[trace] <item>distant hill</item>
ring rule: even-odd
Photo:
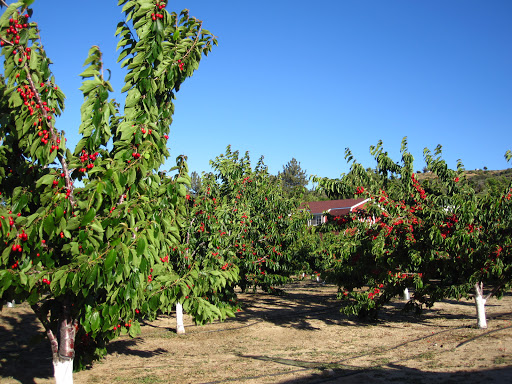
[[[468,170],[463,173],[468,183],[474,188],[477,193],[483,193],[490,188],[500,188],[500,186],[507,185],[512,181],[512,168],[502,170]],[[434,179],[436,177],[432,172],[416,173],[418,181]]]

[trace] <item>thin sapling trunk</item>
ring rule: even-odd
[[[408,301],[410,300],[410,294],[408,288],[405,288],[403,292],[403,300]]]
[[[485,311],[485,305],[487,298],[484,298],[483,293],[483,283],[481,282],[475,284],[475,300],[477,312],[477,322],[478,328],[483,329],[487,328],[486,316]]]
[[[176,305],[176,330],[177,334],[185,334],[185,329],[183,321],[183,307],[181,303],[177,302]]]

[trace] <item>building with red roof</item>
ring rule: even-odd
[[[363,209],[366,203],[369,199],[361,198],[357,199],[329,200],[325,201],[313,201],[304,204],[304,208],[309,210],[313,217],[308,222],[308,226],[315,226],[327,222],[327,213],[333,216],[338,217],[346,215],[351,212],[354,212],[358,210]]]

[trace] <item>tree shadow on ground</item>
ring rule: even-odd
[[[351,326],[373,326],[377,325],[392,328],[401,323],[427,323],[435,319],[464,320],[476,322],[476,316],[468,313],[462,309],[468,305],[475,306],[470,302],[462,302],[454,300],[448,300],[442,301],[453,305],[462,304],[460,313],[449,313],[437,308],[425,308],[418,314],[413,311],[405,311],[406,301],[396,298],[379,311],[377,319],[363,319],[341,313],[341,302],[336,298],[337,288],[333,285],[314,282],[300,282],[289,284],[282,289],[278,290],[278,294],[258,291],[253,293],[238,293],[243,310],[237,313],[235,318],[228,318],[222,323],[228,326],[225,330],[249,327],[262,322],[268,322],[278,326],[294,328],[300,330],[320,330],[319,321],[326,325]],[[215,332],[220,330],[213,330],[205,331],[193,324],[187,324],[185,328],[198,332]],[[489,311],[488,320],[508,315],[508,313],[496,313]],[[176,332],[173,327],[144,323],[144,325],[156,328],[165,328],[172,332]],[[499,301],[488,308],[499,307]],[[216,321],[209,325],[217,325],[222,322]]]
[[[284,296],[271,296],[267,294],[259,294],[252,298],[245,298],[243,311],[238,313],[235,321],[240,322],[252,322],[257,320],[269,322],[279,326],[313,330],[320,329],[316,326],[312,325],[312,320],[321,321],[327,324],[336,324],[341,325],[348,321],[348,317],[340,313],[339,303],[335,303],[334,299],[329,300],[325,300],[323,296],[308,297],[301,294],[288,293]]]
[[[244,323],[258,321],[264,321],[285,327],[293,327],[299,329],[315,330],[320,328],[312,324],[312,320],[321,321],[327,324],[348,325],[348,317],[340,313],[340,307],[339,302],[336,298],[336,290],[319,283],[302,283],[288,285],[278,295],[260,292],[254,294],[248,293],[239,295],[239,300],[244,310],[236,315],[236,320],[230,320]]]
[[[394,323],[402,323],[407,322],[420,323],[439,318],[458,320],[476,320],[476,316],[462,312],[448,314],[436,308],[424,308],[419,315],[412,311],[404,311],[406,303],[404,300],[396,299],[389,303],[379,311],[377,319],[361,319],[356,316],[349,316],[340,312],[342,303],[336,299],[336,286],[313,282],[309,283],[300,282],[286,286],[283,290],[281,295],[274,295],[269,293],[241,294],[240,299],[244,309],[234,320],[228,319],[227,322],[234,321],[244,323],[264,321],[272,323],[279,326],[313,330],[320,329],[312,323],[320,321],[328,325],[360,326],[369,325],[381,325],[390,326]]]
[[[435,372],[427,371],[396,365],[390,365],[385,367],[372,369],[325,369],[302,378],[282,381],[276,379],[275,383],[284,384],[332,384],[336,383],[353,384],[365,384],[370,383],[374,384],[401,383],[428,384],[432,383],[453,384],[465,383],[466,384],[494,383],[499,384],[512,382],[512,367],[507,367],[469,372]]]
[[[109,354],[126,355],[135,356],[143,358],[150,358],[159,355],[164,354],[169,352],[165,349],[159,348],[151,351],[134,348],[144,340],[139,337],[134,339],[119,339],[110,342],[107,346],[107,350]]]
[[[463,382],[467,384],[492,383],[512,383],[512,367],[506,366],[474,371],[448,371],[444,372],[426,371],[391,363],[384,365],[372,367],[360,367],[338,363],[323,363],[274,358],[263,356],[239,355],[240,358],[254,359],[271,363],[279,363],[293,368],[281,373],[275,373],[250,377],[249,376],[211,382],[204,384],[217,384],[233,382],[269,382],[271,378],[275,384],[324,384],[342,383],[346,384],[405,383],[428,384],[432,383],[455,384]],[[289,380],[280,380],[279,376],[294,374],[302,377]],[[308,371],[312,372],[304,376],[304,375]]]
[[[18,382],[24,384],[35,384],[37,379],[51,380],[53,376],[53,370],[51,350],[50,344],[39,321],[28,305],[22,304],[12,308],[3,308],[1,312],[0,333],[0,382]],[[122,338],[109,343],[107,347],[109,354],[137,356],[143,358],[148,358],[169,352],[161,348],[150,351],[136,347],[143,340],[139,338],[133,339]]]
[[[53,377],[53,369],[50,342],[47,339],[37,318],[30,308],[18,305],[13,308],[8,308],[4,307],[1,312],[0,337],[0,379],[9,378],[15,381],[25,384],[34,384],[36,378],[41,378],[48,379]]]
[[[428,324],[432,320],[440,319],[473,321],[476,326],[476,316],[468,313],[467,308],[475,306],[471,301],[463,302],[449,299],[442,302],[461,306],[461,311],[453,313],[437,308],[424,308],[419,315],[412,311],[405,311],[406,301],[396,298],[379,311],[378,319],[361,319],[356,316],[349,316],[340,312],[341,302],[336,298],[337,290],[336,286],[322,283],[302,281],[290,284],[277,291],[278,294],[258,291],[254,293],[239,293],[239,303],[243,306],[243,311],[237,313],[235,318],[229,318],[222,322],[216,321],[209,325],[213,326],[223,324],[226,329],[214,330],[192,324],[186,324],[186,328],[193,333],[213,332],[234,330],[253,326],[262,322],[268,322],[277,326],[293,328],[300,330],[319,330],[322,322],[326,325],[351,326],[380,326],[392,328],[404,323]],[[509,315],[509,312],[497,313],[499,302],[488,306],[488,319],[490,320]],[[163,329],[175,333],[176,329],[171,326],[144,322],[144,326]],[[452,329],[450,325],[440,327]],[[161,319],[170,317],[166,315]]]

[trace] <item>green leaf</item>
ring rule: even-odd
[[[115,249],[111,249],[113,250],[110,250],[104,263],[105,271],[106,272],[110,271],[110,270],[113,266],[117,257],[117,252]]]
[[[25,285],[27,284],[27,275],[26,277],[25,273],[21,272],[18,275],[20,280],[20,284]]]
[[[12,208],[13,213],[17,213],[20,212],[27,206],[29,197],[28,196],[27,194],[23,194],[14,204]]]
[[[96,78],[93,80],[86,80],[84,81],[82,86],[79,88],[82,92],[84,95],[88,95],[93,89],[102,84],[100,79]]]
[[[91,330],[94,332],[99,329],[101,320],[100,313],[97,311],[93,312],[93,313],[90,318]]]
[[[55,150],[51,152],[48,159],[47,163],[49,164],[53,163],[55,159],[57,156],[58,151]]]
[[[92,77],[96,75],[99,75],[99,73],[95,67],[94,66],[90,66],[78,76],[85,78]],[[85,91],[84,93],[86,93]]]
[[[87,286],[88,285],[95,281],[98,271],[98,264],[95,264],[87,277],[86,282]]]
[[[15,2],[17,3],[10,4],[6,10],[4,12],[0,18],[0,25],[2,25],[6,24],[8,20],[16,11],[19,7],[23,6],[23,2]]]
[[[137,250],[137,255],[139,256],[143,255],[146,251],[147,246],[147,242],[145,236],[142,236],[138,239],[137,246],[136,252]]]
[[[64,209],[60,206],[57,206],[55,210],[55,221],[58,222],[59,222],[61,218],[62,218],[64,213]]]
[[[52,215],[48,215],[50,216],[47,216],[43,223],[43,227],[45,232],[49,235],[52,235],[55,231],[55,225],[54,220]]]
[[[73,217],[66,222],[66,229],[67,231],[71,231],[75,230],[79,227],[79,223],[78,218],[74,217]]]
[[[134,106],[138,103],[140,102],[141,97],[141,93],[135,88],[128,92],[128,96],[127,96],[125,104],[125,108],[130,108]]]
[[[66,284],[68,278],[68,274],[65,274],[60,280],[60,286],[61,290],[64,290],[64,288]]]
[[[0,271],[0,296],[1,296],[3,292],[11,286],[12,282],[13,275],[10,273],[6,271]]]
[[[42,185],[48,185],[52,184],[55,179],[55,175],[47,174],[43,176],[36,182],[36,188],[38,188]]]
[[[102,233],[104,232],[104,230],[102,226],[98,221],[94,221],[91,225],[91,230],[92,228],[95,232]]]
[[[139,335],[141,331],[141,328],[139,322],[135,320],[136,321],[132,322],[131,326],[129,329],[129,333],[130,337],[135,337]]]
[[[121,92],[122,93],[123,93],[131,89],[133,85],[134,84],[130,81],[127,81],[125,85],[122,87]],[[21,97],[20,100],[21,102]]]
[[[93,208],[91,208],[83,218],[81,224],[81,226],[84,226],[88,224],[93,220],[96,215],[96,210]]]

